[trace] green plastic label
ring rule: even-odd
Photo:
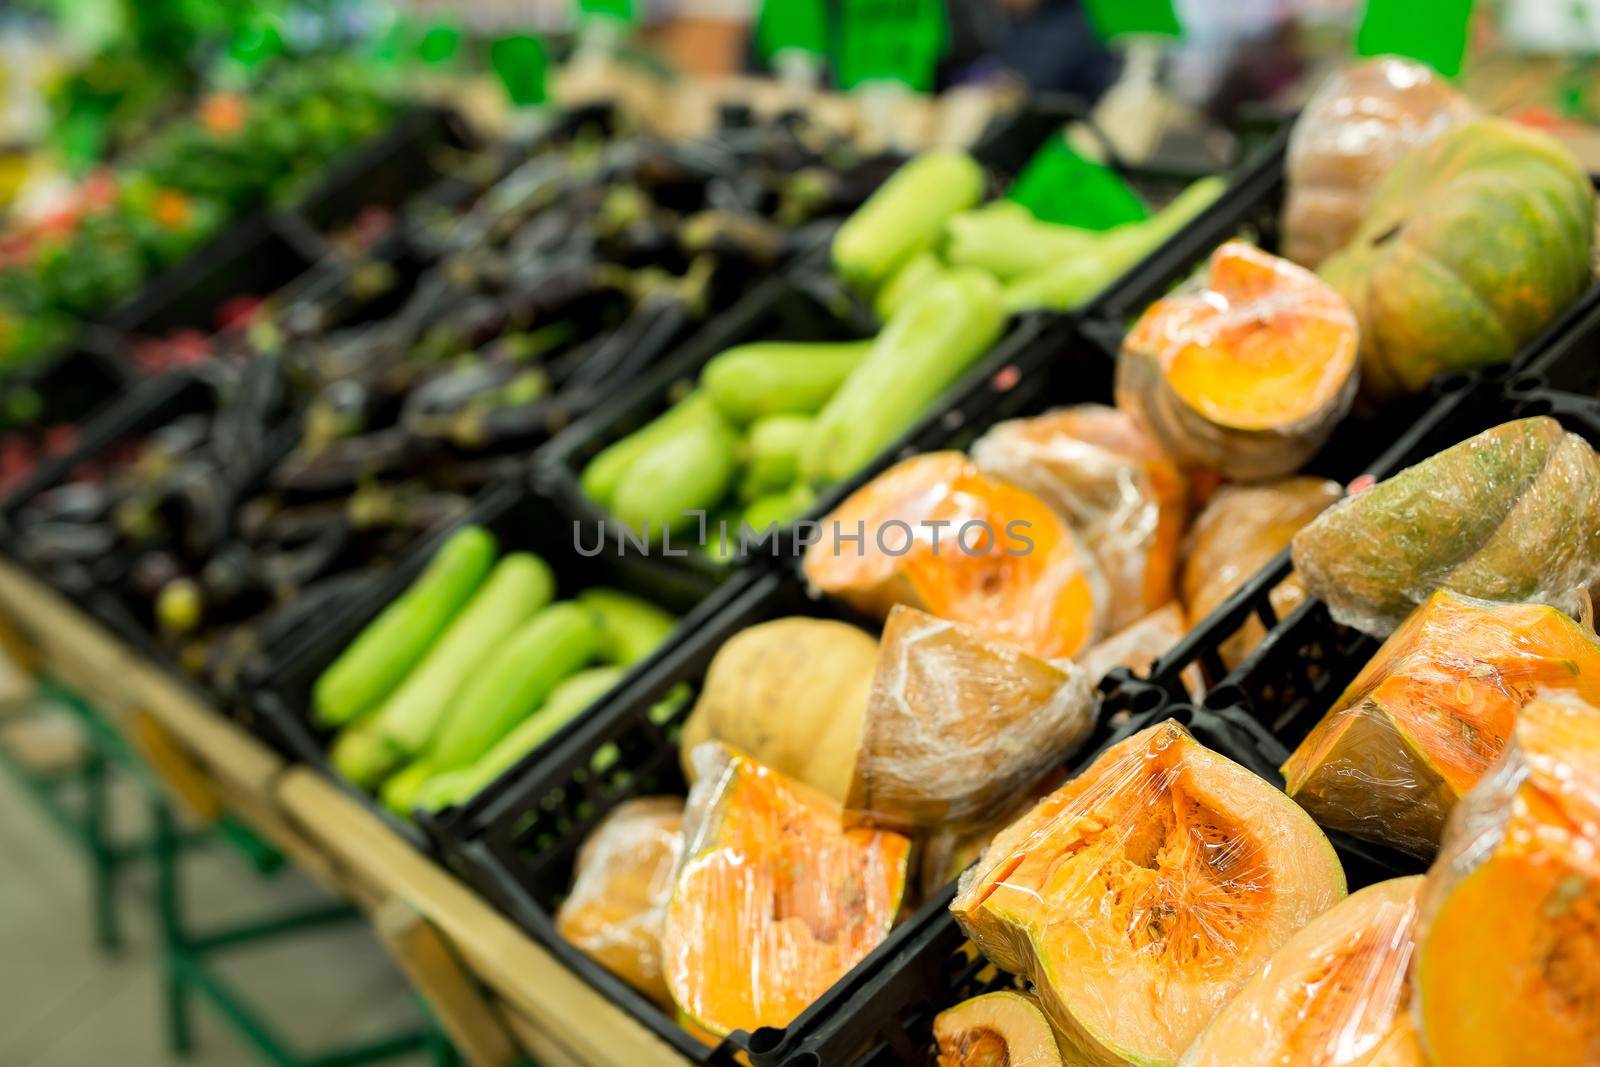
[[[840,85],[848,90],[872,82],[892,81],[922,92],[931,91],[938,61],[948,40],[944,0],[840,0],[841,27],[836,69]]]
[[[757,48],[762,56],[769,59],[781,52],[798,51],[825,56],[828,50],[827,13],[824,0],[763,0],[756,31]]]
[[[1092,26],[1102,41],[1110,41],[1119,37],[1134,35],[1182,36],[1182,26],[1175,10],[1173,0],[1086,0],[1086,6]]]
[[[459,27],[451,23],[441,22],[430,26],[422,35],[418,45],[418,57],[422,62],[431,66],[444,66],[454,62],[461,52],[463,35]]]
[[[547,102],[548,53],[542,40],[531,35],[517,34],[497,40],[490,47],[490,63],[513,104],[518,107],[531,107]]]
[[[1147,207],[1115,170],[1105,164],[1086,158],[1071,147],[1062,134],[1051,137],[1036,153],[1018,177],[1007,195],[1013,201],[1021,204],[1041,220],[1094,230],[1105,230],[1124,223],[1140,221],[1148,217]]]
[[[1473,0],[1369,0],[1356,37],[1356,51],[1363,56],[1392,55],[1406,56],[1426,64],[1447,77],[1454,77],[1460,72],[1465,54]]]
[[[582,19],[602,18],[630,24],[636,19],[632,0],[578,0],[578,11]]]

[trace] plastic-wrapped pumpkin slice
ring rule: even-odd
[[[1054,410],[1035,417],[1001,422],[985,434],[972,448],[973,461],[985,472],[1035,493],[1067,521],[1096,556],[1110,593],[1107,629],[1121,631],[1173,599],[1178,550],[1187,518],[1188,480],[1127,413],[1101,405],[1088,404]]]
[[[1326,601],[1334,619],[1378,636],[1387,636],[1436,589],[1446,588],[1465,595],[1502,602],[1540,602],[1581,616],[1588,588],[1600,579],[1600,457],[1584,439],[1567,431],[1553,418],[1542,416],[1507,422],[1451,447],[1326,510],[1293,537],[1293,558],[1308,591]]]
[[[1549,693],[1523,707],[1503,758],[1457,807],[1424,893],[1413,973],[1414,1013],[1429,1062],[1434,1067],[1590,1067],[1600,1061],[1600,711],[1569,693]]]
[[[1588,701],[1600,703],[1600,641],[1562,612],[1540,605],[1502,605],[1441,591],[1429,599],[1380,649],[1324,718],[1299,745],[1283,768],[1288,792],[1324,826],[1427,857],[1434,854],[1451,809],[1501,755],[1520,708],[1541,686],[1572,688]]]
[[[1095,1064],[1172,1064],[1254,970],[1299,928],[1345,896],[1344,874],[1329,842],[1302,809],[1260,777],[1198,743],[1179,723],[1168,720],[1122,741],[995,838],[981,861],[965,874],[951,910],[976,945],[998,966],[1031,979],[1071,1061]]]
[[[1348,412],[1356,394],[1358,333],[1355,315],[1341,295],[1311,272],[1245,243],[1230,240],[1213,253],[1199,291],[1179,292],[1152,304],[1125,338],[1116,373],[1116,405],[1131,414],[1181,467],[1217,471],[1229,479],[1254,482],[1295,471],[1326,442],[1334,427]]]
[[[1362,222],[1372,191],[1405,153],[1438,137],[1448,129],[1474,117],[1476,110],[1447,80],[1422,64],[1391,55],[1355,63],[1329,77],[1309,100],[1293,126],[1286,159],[1287,190],[1283,219],[1285,255],[1311,269],[1350,242]]]
[[[846,807],[894,829],[948,829],[972,831],[991,824],[1016,806],[1041,779],[1080,747],[1094,726],[1096,706],[1085,671],[1069,662],[1049,663],[970,627],[898,605],[885,625]]]
[[[712,1035],[786,1025],[878,945],[891,929],[905,888],[909,841],[896,833],[844,826],[839,805],[824,795],[714,741],[696,748],[697,777],[684,813],[685,848],[667,908],[662,941],[664,975],[674,1001],[697,1027]]]
[[[667,1006],[672,1003],[662,976],[660,937],[664,911],[683,841],[682,828],[683,802],[677,797],[646,797],[619,804],[589,836],[579,851],[572,890],[556,914],[556,928],[560,935],[657,1003]]]
[[[1337,482],[1306,476],[1298,476],[1260,484],[1223,486],[1212,498],[1191,527],[1187,540],[1181,580],[1182,598],[1192,621],[1205,619],[1246,582],[1275,558],[1303,526],[1341,499],[1344,491]],[[1239,631],[1225,641],[1220,650],[1224,665],[1232,670],[1265,638],[1266,630],[1252,614]],[[1281,621],[1306,599],[1299,575],[1292,573],[1268,594],[1271,605]]]
[[[1186,1067],[1427,1067],[1410,1018],[1409,966],[1414,950],[1422,876],[1380,882],[1354,893],[1303,927],[1272,955],[1214,1019],[1180,1061]]]
[[[1010,991],[998,991],[972,998],[940,1013],[934,1020],[933,1029],[938,1048],[938,1067],[1066,1067],[1052,1027],[1036,999],[1025,993]]]
[[[807,549],[803,568],[811,585],[825,593],[842,598],[863,613],[882,618],[898,603],[969,624],[1044,659],[1070,658],[1091,644],[1101,633],[1108,597],[1096,562],[1061,518],[1033,493],[984,475],[964,454],[949,451],[925,454],[903,461],[859,489],[822,522],[821,538]]]

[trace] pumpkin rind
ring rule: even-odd
[[[1579,616],[1585,589],[1600,579],[1600,456],[1582,439],[1551,418],[1542,416],[1504,423],[1437,454],[1326,510],[1293,538],[1293,561],[1308,591],[1327,602],[1334,619],[1377,636],[1386,636],[1437,588],[1445,588],[1471,597],[1506,602],[1538,602]]]
[[[1592,271],[1594,195],[1589,179],[1565,147],[1547,135],[1499,118],[1482,118],[1454,128],[1403,157],[1372,194],[1366,216],[1351,243],[1324,263],[1320,273],[1346,297],[1360,321],[1363,390],[1378,399],[1417,393],[1439,372],[1470,370],[1507,361],[1589,287]]]

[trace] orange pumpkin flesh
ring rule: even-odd
[[[629,801],[616,807],[585,841],[577,858],[573,889],[556,914],[556,927],[560,935],[643,994],[665,1007],[672,1003],[662,976],[660,935],[666,901],[672,885],[672,875],[682,847],[682,800],[674,797],[647,797]]]
[[[1410,991],[1408,979],[1423,879],[1417,876],[1379,883],[1360,890],[1311,921],[1283,944],[1220,1012],[1181,1060],[1182,1067],[1387,1067],[1426,1067],[1409,1017]]]
[[[1215,494],[1190,529],[1180,591],[1190,620],[1203,620],[1284,549],[1299,530],[1342,497],[1342,487],[1330,480],[1308,477],[1295,477],[1257,485],[1224,487]],[[1229,669],[1238,665],[1266,635],[1259,622],[1252,616],[1242,629],[1223,643],[1220,656]],[[1269,595],[1275,612],[1281,620],[1304,601],[1305,591],[1297,575],[1292,574]]]
[[[1288,791],[1324,826],[1430,857],[1434,853],[1450,810],[1500,756],[1520,708],[1540,686],[1574,687],[1587,700],[1600,702],[1600,643],[1563,613],[1540,605],[1504,605],[1437,591],[1390,638],[1283,766]]]
[[[1006,642],[991,640],[969,627],[897,605],[885,625],[846,807],[866,815],[876,824],[896,829],[981,829],[1013,809],[1048,772],[1078,750],[1094,725],[1096,706],[1085,672],[1071,664],[1045,662]]]
[[[867,829],[844,829],[837,802],[713,741],[695,751],[698,774],[685,813],[685,852],[667,909],[662,941],[665,979],[673,999],[694,1024],[713,1035],[786,1025],[878,945],[892,926],[904,890],[909,842],[897,834]]]
[[[1214,470],[1237,480],[1257,480],[1293,472],[1321,446],[1354,400],[1357,371],[1357,328],[1354,314],[1337,292],[1310,272],[1240,241],[1223,244],[1211,257],[1203,290],[1170,296],[1152,305],[1128,334],[1117,366],[1117,406],[1129,412],[1182,467]]]
[[[1168,720],[1121,742],[999,835],[964,879],[951,909],[967,933],[994,964],[1031,979],[1070,1056],[1091,1064],[1171,1064],[1253,970],[1296,929],[1345,895],[1344,875],[1329,843],[1304,812],[1267,782],[1196,742],[1182,726]]]
[[[984,472],[1034,493],[1057,511],[1096,556],[1110,593],[1107,629],[1122,630],[1173,599],[1178,550],[1187,520],[1188,480],[1128,414],[1113,408],[1090,404],[1054,410],[1035,417],[999,423],[972,447],[973,460]]]
[[[915,457],[898,464],[850,496],[823,523],[823,538],[807,550],[804,567],[809,582],[821,591],[842,598],[863,613],[883,618],[894,604],[904,604],[943,618],[962,621],[1045,659],[1070,658],[1098,637],[1107,599],[1097,567],[1070,530],[1041,499],[1026,491],[985,476],[960,452],[938,452]]]
[[[1566,692],[1551,692],[1523,707],[1505,756],[1458,806],[1425,890],[1414,975],[1415,1014],[1425,1050],[1433,1067],[1590,1067],[1600,1061],[1600,711]]]

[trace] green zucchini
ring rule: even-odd
[[[471,766],[435,774],[412,800],[412,806],[434,811],[462,803],[472,798],[616,686],[626,674],[624,667],[610,666],[589,669],[572,675],[553,690],[543,706],[508,733]]]
[[[727,418],[739,425],[765,417],[780,414],[813,414],[820,409],[866,355],[871,346],[871,340],[838,342],[759,342],[731,348],[712,359],[701,372],[701,387]]]
[[[813,419],[798,415],[774,415],[759,420],[751,425],[745,444],[745,463],[739,489],[740,500],[747,504],[761,497],[784,491],[794,483],[798,474],[799,456],[814,429]]]
[[[737,471],[737,436],[731,425],[713,408],[707,416],[694,420],[638,458],[627,469],[612,498],[611,511],[615,518],[640,536],[657,536],[664,530],[678,531],[696,522],[690,512],[714,509],[731,490]]]
[[[864,292],[873,292],[890,278],[900,266],[934,245],[950,216],[975,206],[983,196],[985,182],[982,167],[967,153],[949,149],[928,151],[905,163],[847,219],[834,236],[831,252],[835,270],[844,281]]]
[[[1092,254],[1101,236],[1097,232],[1040,220],[1020,204],[1007,200],[998,200],[951,218],[946,229],[944,257],[949,264],[984,270],[1004,282],[1047,268],[1066,259]]]
[[[343,732],[330,753],[336,769],[356,785],[370,789],[402,763],[425,750],[438,725],[465,682],[476,674],[504,637],[551,601],[555,582],[549,567],[535,555],[519,552],[505,556],[404,682],[369,716]]]
[[[353,721],[376,706],[399,686],[410,670],[478,588],[492,565],[497,548],[493,536],[481,527],[468,526],[451,535],[408,589],[383,610],[318,678],[312,687],[312,713],[322,726],[337,727]]]
[[[896,270],[876,294],[873,303],[873,310],[880,321],[887,322],[912,297],[943,275],[948,268],[932,251],[925,251],[916,255]]]
[[[440,772],[468,765],[488,751],[506,733],[535,711],[561,681],[585,667],[601,648],[601,630],[592,610],[574,601],[562,601],[544,608],[504,639],[461,688],[440,723],[427,751],[428,762]]]
[[[629,666],[649,656],[670,634],[677,625],[677,618],[648,601],[619,590],[602,587],[593,587],[578,594],[578,602],[591,611],[597,620],[600,638],[598,654],[605,663],[623,666]]]
[[[704,393],[694,392],[685,397],[666,412],[640,429],[605,448],[586,465],[580,476],[580,484],[585,495],[603,508],[609,508],[617,488],[629,468],[635,461],[684,428],[702,418],[715,415],[714,405]]]
[[[856,369],[819,416],[800,462],[801,478],[816,486],[839,482],[860,470],[913,426],[944,393],[991,348],[1003,333],[1006,320],[997,283],[990,276],[970,269],[950,272],[907,303],[883,329],[865,361]]]

